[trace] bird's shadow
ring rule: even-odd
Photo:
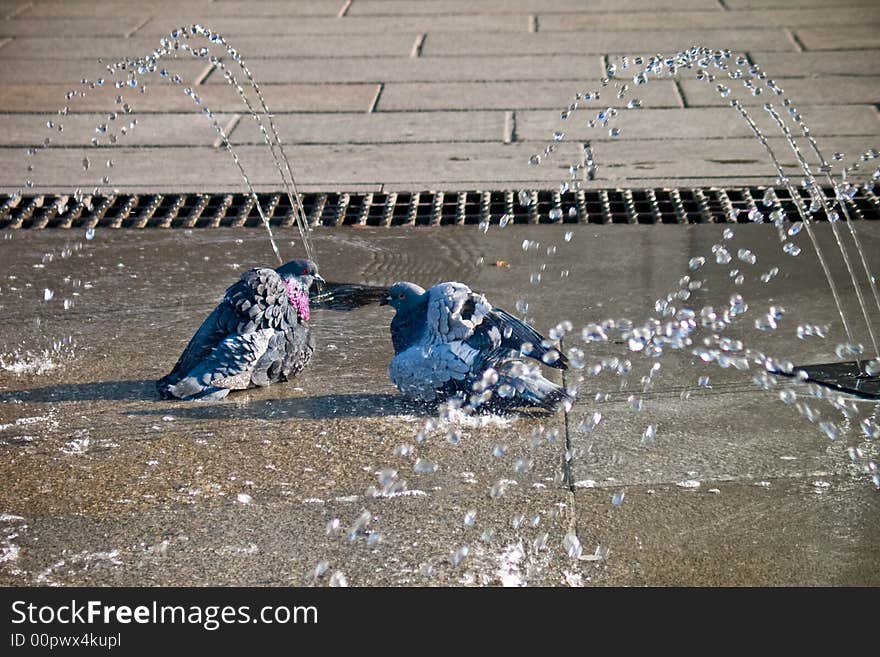
[[[60,384],[22,390],[8,390],[0,391],[0,403],[7,402],[21,402],[52,403],[72,401],[143,401],[158,400],[155,380],[118,380],[82,383]]]
[[[153,409],[125,410],[127,415],[158,416],[172,416],[184,419],[201,420],[274,419],[326,419],[410,415],[422,417],[437,416],[438,404],[414,401],[392,393],[348,393],[294,397],[268,398],[263,391],[253,396],[243,391],[233,393],[221,402],[173,401],[161,400],[157,392],[155,380],[118,380],[110,381],[54,385],[24,390],[12,390],[0,391],[0,402],[51,403],[85,401],[129,401],[160,402],[161,406]],[[504,413],[520,416],[541,416],[545,412],[525,409],[509,409]]]
[[[174,402],[161,408],[136,411],[129,414],[149,416],[154,415],[196,420],[294,419],[320,419],[374,417],[401,415],[427,415],[433,413],[436,406],[412,402],[393,394],[337,394],[279,398],[251,397],[246,394],[239,393],[220,402]]]
[[[393,394],[337,394],[302,397],[267,398],[264,393],[253,397],[245,391],[234,392],[221,402],[208,402],[168,401],[160,399],[154,380],[117,380],[85,383],[58,384],[23,390],[0,390],[0,402],[51,403],[85,401],[129,401],[162,402],[161,408],[126,412],[133,415],[173,415],[178,417],[196,419],[234,419],[284,417],[317,419],[355,417],[375,417],[387,415],[428,414],[435,411],[435,405],[413,402]]]

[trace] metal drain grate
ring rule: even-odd
[[[519,191],[311,193],[301,195],[304,208],[311,226],[425,226],[475,224],[485,221],[497,224],[505,213],[516,224],[560,223],[621,224],[652,224],[721,223],[750,222],[749,210],[766,210],[763,204],[766,188],[731,189],[711,188],[617,189],[583,190],[574,192],[528,191],[528,204],[522,204]],[[77,202],[72,197],[51,195],[0,196],[0,229],[113,227],[118,228],[175,227],[192,228],[260,226],[261,219],[253,198],[243,194],[193,194],[88,196]],[[258,202],[274,226],[291,226],[295,221],[288,198],[282,194],[258,194]],[[880,199],[872,191],[862,188],[847,204],[854,219],[880,220]],[[797,220],[797,207],[785,189],[775,189],[775,193],[790,220]],[[823,211],[813,215],[816,220],[827,220]],[[833,199],[833,189],[825,188],[823,193]],[[810,199],[805,191],[801,191],[803,198]]]

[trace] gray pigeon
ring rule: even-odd
[[[391,323],[391,335],[395,353],[389,368],[391,380],[405,396],[424,401],[439,401],[457,396],[475,406],[483,405],[501,407],[528,405],[554,410],[572,403],[573,399],[563,388],[545,378],[537,365],[530,365],[516,356],[526,355],[558,369],[567,369],[567,359],[533,328],[488,302],[486,298],[459,282],[440,283],[426,291],[414,283],[400,282],[391,287],[382,305],[390,305],[397,311]]]
[[[156,383],[162,398],[221,400],[231,391],[285,381],[299,373],[310,361],[314,346],[308,322],[310,315],[309,292],[314,282],[323,282],[313,261],[303,259],[292,261],[276,269],[256,268],[245,272],[237,283],[228,288],[222,301],[204,322],[192,338],[172,371]]]

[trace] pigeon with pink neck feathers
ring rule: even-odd
[[[203,323],[190,341],[172,371],[156,383],[162,398],[190,400],[221,400],[231,391],[282,382],[294,377],[306,367],[312,356],[314,344],[308,322],[310,317],[309,292],[314,282],[323,283],[315,263],[310,260],[301,259],[292,261],[276,269],[256,268],[245,272],[237,283],[228,288],[222,301]]]

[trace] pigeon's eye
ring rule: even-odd
[[[308,270],[308,268],[304,268],[302,271],[303,276],[304,275],[309,273]]]
[[[405,293],[400,293],[399,296],[400,299],[404,299],[405,297]]]

